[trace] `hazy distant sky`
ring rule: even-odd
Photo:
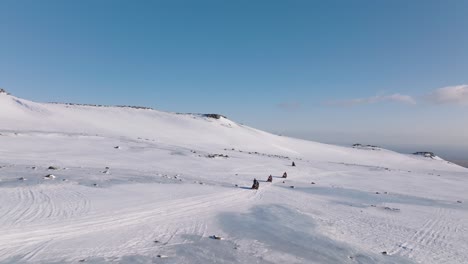
[[[184,112],[222,113],[234,120],[268,131],[327,142],[346,144],[356,142],[413,148],[428,146],[468,154],[468,1],[392,0],[315,1],[311,0],[185,1],[174,0],[130,1],[104,0],[94,1],[0,0],[0,86],[17,96],[37,101],[60,101],[86,103],[143,105],[167,111]]]

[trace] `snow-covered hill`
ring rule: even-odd
[[[385,263],[468,263],[468,209],[467,205],[468,170],[438,158],[434,159],[419,155],[405,155],[379,148],[343,147],[278,136],[239,124],[224,117],[216,118],[199,114],[179,114],[139,108],[37,103],[0,92],[0,263],[63,263],[85,261],[89,263]],[[260,189],[256,191],[249,189],[254,178],[260,179]],[[263,182],[270,174],[274,176],[272,183]],[[211,235],[222,236],[223,240],[211,239]],[[285,171],[289,174],[287,179],[279,178]]]

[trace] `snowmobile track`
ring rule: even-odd
[[[0,228],[2,235],[0,242],[0,257],[7,254],[18,247],[26,248],[30,252],[25,256],[25,260],[33,260],[35,255],[51,245],[48,241],[52,241],[55,239],[71,239],[75,237],[111,229],[120,229],[148,223],[153,226],[159,223],[165,223],[170,222],[172,226],[179,222],[186,222],[193,215],[205,215],[209,217],[211,211],[219,211],[220,207],[224,210],[244,204],[255,198],[255,193],[244,191],[246,190],[232,190],[234,191],[220,192],[208,195],[203,195],[175,200],[169,202],[144,205],[127,210],[116,211],[111,215],[89,215],[82,217],[78,217],[51,224],[46,223],[29,225],[27,228],[8,228],[4,227]],[[186,227],[198,229],[197,233],[205,233],[206,226],[202,227],[190,226]],[[173,236],[166,239],[167,244],[177,232],[172,231],[170,226],[166,232]],[[27,209],[28,214],[34,214],[32,209]]]

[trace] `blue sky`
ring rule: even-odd
[[[397,1],[370,0],[340,1],[274,1],[218,1],[127,1],[107,0],[95,1],[1,0],[0,5],[0,86],[17,96],[37,101],[54,101],[88,103],[142,105],[175,112],[222,113],[234,120],[268,131],[331,143],[347,144],[357,142],[383,145],[407,151],[424,149],[439,150],[458,157],[468,153],[468,1]]]

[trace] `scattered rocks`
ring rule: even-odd
[[[52,174],[49,174],[43,177],[45,179],[55,179],[56,177],[56,176]]]
[[[387,251],[384,251],[380,253],[383,255],[388,255]]]
[[[381,150],[381,147],[380,147],[373,145],[365,145],[358,143],[352,145],[353,148],[361,149],[376,150]]]
[[[226,118],[225,116],[218,114],[203,114],[204,118],[205,117],[216,119],[220,119],[221,117]]]
[[[64,103],[50,102],[50,104],[60,104],[68,106],[85,106],[100,107],[105,108],[112,107],[127,108],[138,109],[149,110],[153,110],[153,109],[149,107],[139,106],[121,105],[113,105],[115,106],[96,104],[89,104],[71,103]]]
[[[23,177],[21,177],[17,180],[24,181],[28,180],[27,179]]]
[[[424,151],[420,152],[417,152],[413,153],[413,155],[417,155],[422,156],[428,158],[432,158],[433,160],[436,156],[433,152],[429,152]]]
[[[223,238],[221,236],[213,235],[209,237],[216,240],[223,240]]]
[[[385,210],[393,211],[398,212],[401,210],[397,208],[384,207]]]
[[[460,200],[458,200],[457,203],[462,203],[462,201]]]
[[[114,149],[121,149],[121,147],[119,146],[115,146]]]
[[[248,153],[248,154],[261,156],[268,157],[284,159],[286,159],[290,160],[290,157],[286,156],[278,155],[274,154],[270,154],[258,152],[257,151],[253,152],[254,151],[249,151],[237,150],[238,152],[243,153]],[[223,150],[229,150],[227,148]],[[234,149],[231,150],[234,151]]]
[[[295,186],[290,186],[290,188],[295,188]]]
[[[404,248],[402,249],[408,250],[408,249],[412,251],[412,249],[407,247],[408,246],[404,246],[403,244],[398,246],[401,248]]]
[[[315,182],[311,182],[312,185],[317,184]]]
[[[49,165],[48,170],[58,170],[59,168],[54,166],[50,166]]]
[[[210,158],[214,158],[219,157],[223,158],[227,158],[230,156],[223,154],[209,154],[205,157]]]

